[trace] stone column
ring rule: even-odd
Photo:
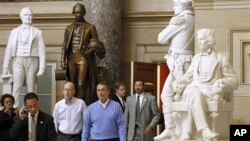
[[[104,43],[106,51],[106,55],[104,59],[103,60],[106,64],[105,70],[104,73],[104,79],[113,86],[113,85],[116,80],[120,79],[121,67],[121,0],[83,0],[83,4],[85,5],[86,11],[85,19],[92,24],[96,26],[100,41]]]

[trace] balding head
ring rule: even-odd
[[[75,93],[75,87],[73,83],[72,82],[68,82],[66,83],[65,83],[63,91],[64,97],[66,101],[70,101],[73,97]]]

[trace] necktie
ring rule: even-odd
[[[137,98],[136,107],[136,124],[140,124],[140,97],[138,94]]]
[[[123,108],[125,108],[125,101],[122,99]]]
[[[36,141],[36,125],[35,116],[31,116],[31,134],[30,132],[31,136],[30,134],[31,138],[30,137],[31,141]]]

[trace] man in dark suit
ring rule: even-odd
[[[126,87],[124,83],[122,82],[117,82],[116,81],[115,86],[116,93],[111,96],[111,99],[119,103],[124,113],[126,101],[125,97],[126,95]]]
[[[99,57],[100,59],[104,58],[105,54],[105,49],[102,43],[99,41],[97,32],[95,26],[87,22],[84,18],[86,13],[85,6],[80,3],[76,3],[73,8],[72,14],[75,16],[75,20],[73,23],[66,27],[62,49],[61,64],[62,69],[66,70],[66,77],[67,81],[73,82],[76,88],[76,98],[82,98],[86,103],[88,105],[97,100],[96,90],[96,86],[98,82],[98,69],[96,63],[96,57]],[[88,88],[88,92],[86,91]]]
[[[135,81],[134,87],[135,87],[136,94],[129,96],[126,101],[125,116],[125,123],[128,130],[127,135],[127,140],[130,141],[153,141],[153,137],[155,136],[156,132],[156,126],[160,119],[160,111],[157,105],[155,96],[148,94],[144,92],[145,87],[143,81]]]
[[[19,114],[20,117],[17,117],[15,122],[11,129],[10,133],[12,138],[17,140],[20,141],[56,141],[56,133],[55,126],[53,121],[53,117],[43,112],[38,109],[39,106],[38,97],[35,93],[27,93],[24,98],[24,101],[25,105],[20,109]]]

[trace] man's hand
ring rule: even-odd
[[[26,107],[27,106],[24,106],[20,109],[19,114],[19,115],[22,120],[26,117],[27,117],[28,113],[28,111]]]
[[[44,71],[43,70],[39,70],[37,74],[38,77],[42,76],[44,73]]]
[[[153,129],[150,125],[145,129],[144,134],[146,135],[150,135],[152,133]]]
[[[5,107],[4,110],[4,112],[10,115],[11,115],[12,111],[10,107]]]

